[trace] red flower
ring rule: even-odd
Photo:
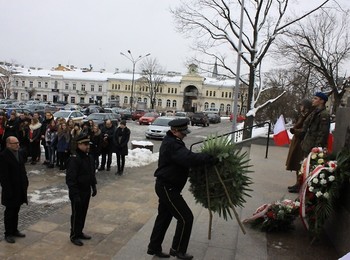
[[[269,210],[266,214],[267,217],[273,219],[275,219],[275,215],[274,212],[270,211]]]

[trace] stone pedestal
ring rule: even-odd
[[[334,245],[339,255],[344,255],[350,251],[350,208],[350,183],[346,183],[342,190],[341,195],[339,200],[335,212],[326,225],[325,229],[330,239]],[[336,119],[336,124],[335,128],[334,137],[333,151],[338,152],[345,146],[350,145],[350,144],[345,142],[349,142],[350,134],[350,119],[349,121],[350,107],[344,108],[339,108],[337,112]]]

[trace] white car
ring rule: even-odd
[[[67,121],[69,120],[67,119],[71,119],[75,122],[80,122],[86,117],[82,112],[74,110],[62,110],[55,112],[53,115],[55,120],[58,118],[63,118]]]
[[[159,117],[150,125],[149,125],[145,133],[146,138],[163,139],[166,135],[167,131],[170,130],[170,126],[167,124],[171,121],[177,118],[175,117],[161,116],[163,117]]]

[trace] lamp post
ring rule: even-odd
[[[140,55],[135,59],[132,54],[130,50],[128,50],[128,55],[127,55],[122,52],[120,52],[121,55],[125,57],[132,62],[132,82],[131,89],[130,106],[130,111],[132,111],[133,107],[134,99],[133,94],[134,96],[134,81],[135,71],[136,63],[142,59],[150,55],[150,53],[149,53],[145,55]]]

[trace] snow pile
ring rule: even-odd
[[[142,148],[135,148],[137,149],[129,150],[127,157],[126,155],[125,164],[125,168],[140,167],[145,166],[154,162],[158,161],[159,153],[152,153],[150,150]],[[114,161],[113,165],[116,165],[116,162]]]
[[[49,189],[38,191],[40,190],[36,190],[31,193],[28,194],[29,201],[36,204],[54,204],[58,203],[67,202],[69,201],[68,193],[68,189],[62,189],[55,187],[51,188],[47,188]]]

